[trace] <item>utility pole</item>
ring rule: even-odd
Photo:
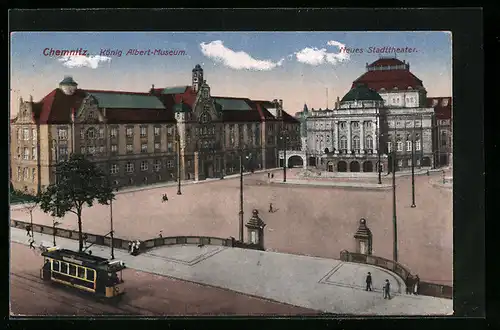
[[[394,151],[393,162],[392,180],[393,192],[393,259],[396,263],[398,260],[398,250],[397,225],[396,202],[396,178],[395,174],[396,162],[396,151]]]
[[[243,243],[243,239],[244,233],[243,234],[244,221],[243,216],[244,218],[243,203],[243,154],[242,156],[243,151],[241,151],[239,159],[240,161],[240,201],[239,222],[239,241]]]
[[[414,170],[415,164],[414,166],[415,160],[415,119],[413,119],[413,124],[412,139],[411,144],[412,142],[411,149],[411,153],[412,151],[411,158],[411,175],[412,181],[411,179],[412,185],[412,202],[411,207],[414,208],[416,207],[415,200],[415,175]]]
[[[378,184],[382,184],[381,177],[381,169],[382,171],[381,164],[380,145],[381,140],[380,137],[379,122],[380,118],[379,113],[379,109],[377,108],[376,128],[377,154],[378,161],[377,165],[378,177]]]

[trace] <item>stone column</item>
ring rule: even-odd
[[[378,118],[376,118],[376,122],[375,125],[372,125],[372,129],[373,145],[373,153],[376,154],[377,154],[378,150],[378,144],[380,128],[380,124]],[[379,132],[377,132],[377,127],[378,129]]]
[[[360,147],[361,153],[363,153],[365,148],[364,141],[364,122],[362,119],[360,122]]]
[[[347,153],[350,154],[351,152],[351,121],[348,121],[346,122],[347,126],[347,144],[348,142],[347,149]]]
[[[334,135],[335,143],[334,141],[335,154],[338,154],[339,152],[339,132],[338,121],[334,121]]]

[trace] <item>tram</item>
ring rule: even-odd
[[[122,276],[122,270],[126,268],[122,261],[111,261],[105,258],[82,253],[56,247],[52,247],[43,252],[44,264],[40,272],[41,279],[48,282],[54,282],[86,292],[100,298],[111,301],[121,298],[125,292],[122,285],[124,282]]]

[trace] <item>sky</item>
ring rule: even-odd
[[[54,90],[65,76],[72,76],[81,89],[117,90],[147,93],[153,84],[156,88],[191,84],[191,69],[199,63],[204,70],[204,78],[210,86],[212,96],[247,97],[251,99],[282,99],[285,110],[291,114],[302,110],[305,102],[310,109],[333,107],[336,98],[345,95],[349,90],[353,81],[366,71],[365,65],[382,57],[394,56],[394,53],[375,53],[374,49],[384,47],[406,48],[411,50],[398,53],[395,57],[410,63],[410,71],[422,80],[429,96],[452,96],[452,35],[448,32],[205,32],[201,33],[171,32],[17,32],[11,34],[10,42],[11,66],[11,115],[17,114],[19,96],[26,100],[32,95],[35,102]],[[81,49],[81,55],[62,56],[48,53],[52,50],[72,50]],[[149,55],[132,55],[131,51],[150,51]]]

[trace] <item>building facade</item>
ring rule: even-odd
[[[452,97],[431,97],[427,99],[428,108],[429,107],[433,108],[435,112],[435,116],[436,120],[434,128],[434,136],[436,137],[434,143],[434,160],[437,167],[452,166],[453,156],[453,136],[452,113]]]
[[[428,105],[427,93],[421,81],[410,72],[408,63],[392,58],[382,58],[365,67],[367,71],[353,82],[351,90],[339,101],[338,97],[334,109],[311,111],[306,115],[307,143],[309,154],[309,165],[314,165],[329,171],[373,172],[377,170],[379,164],[383,171],[392,169],[392,156],[396,156],[396,169],[406,169],[414,165],[420,167],[436,167],[435,145],[437,140],[436,127],[436,109]],[[296,113],[297,117],[303,117],[303,113]]]
[[[299,122],[285,112],[282,100],[256,101],[244,98],[214,97],[210,94],[210,87],[203,78],[203,69],[198,65],[192,70],[192,85],[154,89],[144,93],[79,89],[73,78],[67,77],[50,93],[38,102],[20,100],[18,116],[11,122],[11,179],[14,189],[34,193],[55,182],[55,165],[73,153],[84,154],[103,168],[117,187],[177,180],[178,166],[181,170],[181,179],[200,180],[239,172],[240,156],[244,159],[243,165],[246,170],[278,167],[279,135],[287,130],[292,145],[300,145]]]

